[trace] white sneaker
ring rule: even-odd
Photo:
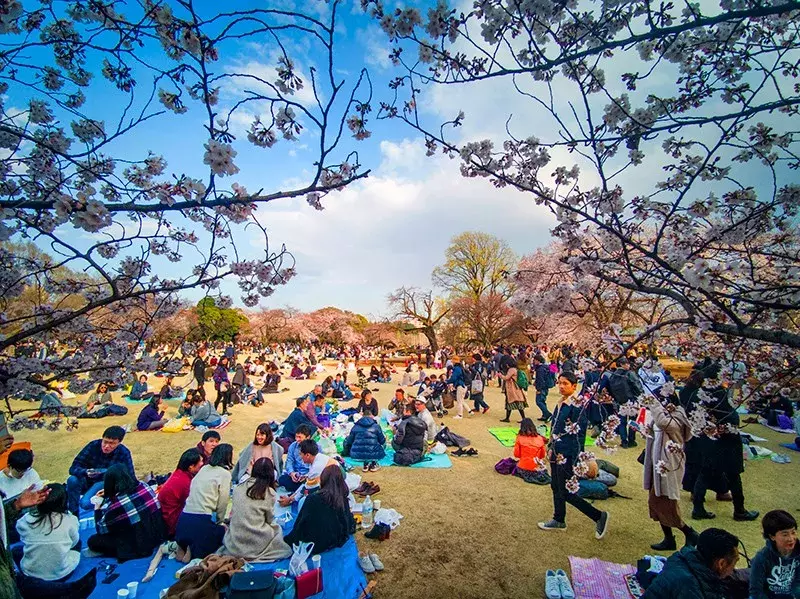
[[[555,573],[553,570],[546,570],[545,587],[545,594],[547,599],[562,599],[562,596],[559,583]]]
[[[457,415],[453,417],[455,418],[453,419],[463,419],[463,416],[459,415]]]
[[[367,554],[359,558],[359,564],[361,568],[366,574],[375,573],[375,567]]]
[[[555,573],[555,577],[557,581],[562,599],[575,599],[575,594],[569,579],[565,571],[559,568]]]
[[[379,572],[384,570],[384,566],[377,554],[373,553],[368,556],[375,570]]]

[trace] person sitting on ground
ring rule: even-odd
[[[160,397],[165,400],[174,399],[179,398],[180,392],[174,387],[173,383],[174,375],[168,375],[165,377],[165,381],[159,393]]]
[[[158,499],[160,503],[167,534],[170,539],[174,537],[179,517],[183,510],[190,491],[191,482],[194,477],[204,465],[203,457],[198,449],[193,448],[184,451],[180,458],[176,469],[158,491]]]
[[[24,576],[44,581],[60,581],[68,577],[77,567],[80,561],[79,544],[79,519],[68,511],[66,486],[59,484],[48,484],[46,499],[32,510],[26,512],[16,523],[16,530],[23,545],[23,554],[19,566]]]
[[[532,419],[527,417],[522,420],[515,442],[513,454],[519,461],[514,473],[526,482],[537,484],[545,484],[549,482],[549,478],[546,474],[545,460],[547,439],[539,433]]]
[[[114,464],[121,464],[131,477],[135,479],[135,472],[130,451],[122,443],[127,432],[121,426],[110,426],[103,433],[102,438],[89,442],[75,457],[69,470],[70,475],[67,480],[68,507],[71,513],[79,516],[79,507],[84,510],[92,509],[91,499],[104,487],[103,477],[107,470]]]
[[[306,494],[313,494],[318,488],[320,484],[320,477],[323,471],[329,467],[334,467],[339,468],[339,464],[336,460],[321,452],[317,443],[311,439],[307,439],[300,442],[299,447],[300,457],[303,462],[309,466],[305,481],[298,488],[292,495],[281,497],[279,503],[285,507],[294,502],[304,498]]]
[[[276,366],[272,366],[269,371],[265,376],[263,386],[261,390],[262,393],[278,393],[281,380],[280,372]]]
[[[386,456],[384,447],[386,439],[382,429],[369,408],[364,408],[361,413],[361,418],[355,423],[348,436],[344,441],[342,454],[358,461],[363,461],[363,472],[374,472],[380,469],[378,462]]]
[[[725,579],[733,573],[739,557],[738,547],[739,539],[729,532],[715,528],[709,528],[699,534],[696,547],[687,546],[670,556],[661,573],[657,575],[644,594],[642,599],[693,599],[702,597],[704,599],[725,599],[729,596]]]
[[[790,419],[794,416],[794,407],[791,401],[787,398],[779,394],[771,396],[767,401],[766,405],[761,414],[766,420],[768,425],[774,427],[779,427],[778,417],[782,415]]]
[[[360,399],[356,409],[360,413],[367,409],[373,416],[377,417],[379,413],[379,408],[377,400],[373,396],[372,392],[367,389],[362,391]]]
[[[286,448],[293,441],[295,432],[300,425],[307,425],[312,431],[312,435],[319,428],[309,420],[306,409],[310,402],[307,396],[296,399],[296,407],[289,415],[283,423],[283,427],[280,439],[284,443]]]
[[[319,429],[323,429],[326,428],[317,417],[317,413],[322,413],[326,404],[325,398],[322,392],[322,385],[317,385],[310,393],[305,396],[309,401],[304,404],[304,413],[312,425]]]
[[[751,562],[750,575],[750,599],[787,599],[800,597],[800,547],[797,542],[797,523],[795,518],[785,510],[774,510],[765,514],[762,520],[762,531],[767,545],[759,551]]]
[[[168,418],[164,417],[167,407],[161,395],[153,395],[146,406],[141,411],[138,417],[137,424],[138,431],[145,431],[160,430],[168,422]]]
[[[307,378],[307,377],[303,370],[298,362],[295,362],[291,370],[290,374],[290,378],[296,380],[303,380]]]
[[[148,384],[147,382],[148,378],[146,374],[142,374],[133,384],[129,396],[131,400],[141,401],[148,400],[155,394],[148,391]]]
[[[355,523],[349,504],[349,491],[340,468],[337,466],[327,467],[321,471],[319,491],[308,496],[301,507],[291,533],[284,538],[285,542],[291,546],[301,542],[313,542],[312,554],[317,555],[334,548],[343,546],[348,539],[355,531]]]
[[[65,407],[62,401],[63,393],[60,389],[55,387],[51,388],[44,388],[39,395],[40,402],[39,411],[47,415],[54,415],[63,413]]]
[[[342,399],[346,401],[353,399],[354,395],[346,383],[341,374],[336,374],[335,378],[332,384],[332,396],[338,399]]]
[[[236,486],[233,492],[230,524],[224,537],[221,554],[240,557],[249,562],[271,562],[292,556],[292,548],[284,542],[281,527],[274,520],[274,510],[277,484],[275,480],[276,465],[267,457],[260,457],[253,463],[250,474],[244,482]]]
[[[370,373],[368,379],[369,382],[379,382],[381,377],[380,372],[376,365],[372,365],[370,369]]]
[[[393,420],[398,420],[402,418],[404,408],[407,403],[405,392],[402,388],[397,388],[394,396],[388,405],[388,409],[394,416]]]
[[[33,467],[34,455],[32,451],[27,449],[18,449],[10,452],[8,456],[8,464],[6,468],[0,471],[0,491],[5,500],[15,498],[28,488],[39,489],[43,486],[41,478],[37,472]]]
[[[83,409],[77,417],[80,418],[102,418],[111,415],[126,415],[128,411],[126,407],[114,404],[107,382],[100,382],[95,392],[90,395]]]
[[[274,439],[273,431],[268,423],[261,423],[256,429],[253,442],[244,447],[232,472],[232,480],[236,483],[242,482],[250,476],[253,463],[262,458],[269,458],[276,468],[275,479],[281,474],[284,450]]]
[[[218,445],[214,450],[208,464],[202,467],[192,480],[189,494],[183,511],[179,517],[176,529],[175,539],[181,550],[178,554],[178,559],[185,562],[197,558],[201,559],[214,552],[221,546],[225,531],[223,524],[229,501],[233,455],[233,449],[230,444],[224,443]]]
[[[303,483],[306,479],[310,466],[301,459],[300,448],[300,444],[305,440],[310,438],[312,434],[311,429],[306,425],[299,425],[295,432],[295,441],[288,447],[286,461],[282,474],[279,476],[278,483],[290,493],[295,492]]]
[[[191,411],[191,424],[196,427],[200,426],[204,426],[212,429],[222,423],[222,418],[211,403],[206,397],[203,388],[196,390]]]
[[[95,506],[95,520],[97,533],[89,537],[87,544],[92,551],[108,557],[115,557],[121,562],[132,559],[149,557],[165,538],[165,527],[160,507],[153,488],[131,476],[122,464],[114,464],[108,468],[104,476],[102,496],[98,495],[92,500]]]
[[[221,443],[221,436],[219,432],[213,430],[209,430],[202,435],[201,440],[197,445],[196,448],[200,453],[203,460],[203,465],[208,464],[214,449]]]
[[[387,383],[391,382],[391,374],[388,368],[385,367],[381,369],[379,378],[378,379],[378,383]]]
[[[427,407],[426,401],[418,396],[413,403],[418,416],[426,426],[425,440],[426,444],[434,443],[437,432],[437,426],[433,417]]]
[[[422,461],[425,449],[425,439],[427,432],[427,427],[424,421],[418,417],[412,403],[406,403],[403,407],[402,419],[397,424],[392,442],[392,446],[395,451],[393,459],[395,464],[406,466]]]
[[[181,402],[178,409],[178,417],[191,417],[191,410],[193,405],[195,393],[195,389],[190,389],[186,392],[186,396]]]
[[[368,380],[363,370],[362,369],[358,369],[356,374],[357,378],[357,384],[358,388],[362,390],[366,390],[368,386]]]

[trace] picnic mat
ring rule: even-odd
[[[514,447],[516,438],[519,431],[519,427],[494,427],[488,429],[489,433],[493,435],[504,447]],[[585,446],[595,446],[596,440],[590,436],[586,436]],[[550,433],[549,427],[542,427],[538,429],[540,433],[549,437]]]
[[[412,465],[411,468],[432,468],[436,469],[452,467],[452,462],[448,454],[431,454],[429,453],[424,456],[423,461]],[[385,457],[377,462],[382,467],[396,466],[393,461],[394,449],[387,449]],[[346,464],[360,471],[363,465],[363,461],[353,459],[349,457],[344,458]]]
[[[763,425],[770,429],[777,432],[787,434],[791,434],[795,435],[796,431],[792,428],[787,429],[783,429],[779,427],[766,424]]]
[[[140,582],[149,567],[150,558],[139,559],[117,564],[115,560],[108,558],[90,558],[82,557],[80,567],[98,567],[98,583],[89,599],[116,599],[118,590],[125,588],[128,582],[139,581],[137,599],[158,599],[161,590],[167,588],[176,582],[175,573],[183,564],[171,559],[162,559],[154,578],[148,583]],[[316,599],[338,599],[344,597],[358,597],[360,591],[366,584],[366,579],[358,564],[358,549],[352,535],[343,547],[321,553],[324,591],[312,596]],[[289,558],[275,562],[251,564],[254,570],[267,570],[288,569]],[[120,574],[116,580],[108,584],[101,583],[106,576],[103,570],[107,564],[116,564],[114,572]],[[89,535],[93,530],[81,531],[84,546]]]
[[[791,444],[787,443],[781,444],[781,448],[782,447],[795,451],[800,452],[800,448],[796,447],[798,446],[793,443]]]
[[[150,400],[150,398],[143,400],[139,400],[131,399],[129,394],[123,394],[121,397],[126,403],[134,405],[142,405],[147,404]],[[182,401],[186,396],[186,391],[182,391],[177,397],[167,399],[166,401]]]
[[[619,564],[603,561],[597,558],[581,558],[573,556],[569,556],[572,578],[572,583],[576,599],[630,599],[627,582],[624,576],[636,573],[636,568],[629,564]]]

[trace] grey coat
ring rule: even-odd
[[[249,443],[240,453],[239,458],[232,472],[232,479],[234,483],[238,482],[248,469],[252,458],[252,450],[253,444]],[[283,473],[283,460],[284,450],[275,440],[271,444],[274,464],[276,469],[276,479]]]
[[[288,557],[292,554],[292,550],[283,539],[282,529],[274,520],[275,491],[269,488],[263,500],[253,499],[247,496],[247,491],[252,485],[252,479],[234,487],[230,525],[224,536],[222,554],[240,557],[248,561],[263,562],[277,561]]]

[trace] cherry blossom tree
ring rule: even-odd
[[[552,233],[565,245],[571,269],[612,285],[674,304],[676,312],[636,332],[631,342],[662,337],[662,349],[675,352],[677,339],[687,340],[690,359],[711,355],[731,365],[740,358],[760,363],[757,388],[777,377],[787,394],[797,390],[795,357],[800,341],[797,319],[800,296],[800,246],[796,230],[800,192],[797,182],[800,90],[796,50],[800,41],[800,3],[793,1],[720,0],[719,4],[655,4],[647,0],[580,5],[572,0],[540,0],[524,3],[501,0],[476,0],[470,12],[459,12],[440,2],[425,13],[413,8],[385,9],[382,2],[367,0],[361,4],[376,19],[391,41],[390,56],[400,72],[391,84],[393,99],[381,104],[380,117],[399,119],[424,136],[429,155],[439,151],[460,159],[463,177],[485,177],[498,187],[514,187],[551,211],[558,221]],[[456,87],[464,98],[486,85],[506,86],[513,104],[526,112],[525,120],[510,116],[492,139],[461,139],[457,135],[468,116],[453,105],[453,116],[442,124],[420,108],[431,87]],[[605,337],[609,350],[625,351],[619,322]]]
[[[44,358],[13,355],[0,363],[0,395],[33,395],[59,378],[68,377],[73,391],[85,391],[101,379],[123,380],[130,369],[150,370],[155,364],[131,358],[138,344],[150,334],[149,318],[125,322],[117,329],[99,329],[92,323],[98,311],[153,311],[151,318],[164,318],[178,311],[177,293],[201,287],[225,309],[232,301],[219,290],[223,279],[236,279],[245,305],[252,307],[294,276],[294,260],[284,246],[271,246],[257,207],[275,201],[303,197],[313,209],[322,210],[325,196],[367,175],[350,141],[367,139],[372,87],[366,70],[343,74],[335,62],[336,28],[343,2],[333,0],[303,12],[279,8],[240,8],[173,0],[126,3],[110,0],[25,3],[9,0],[0,5],[0,96],[0,240],[31,241],[49,256],[21,255],[0,247],[0,353],[54,337],[82,339],[79,353],[61,345]],[[268,165],[275,152],[287,151],[300,140],[314,151],[301,180],[271,189],[247,190],[237,179],[239,154],[246,150],[261,153],[260,163]],[[167,132],[179,127],[188,142],[199,140],[197,148],[181,147],[182,172],[170,168],[164,156],[139,149],[168,150],[179,140]],[[245,256],[235,242],[246,234],[249,246],[254,232],[263,238],[263,254],[254,260]],[[263,68],[245,68],[236,63],[245,48],[269,61]],[[21,311],[17,299],[34,287],[43,289],[42,300]],[[79,297],[71,307],[48,298]],[[66,269],[82,276],[55,276]]]

